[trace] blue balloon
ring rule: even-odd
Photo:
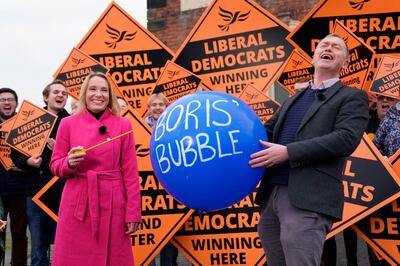
[[[225,93],[213,92],[197,92],[178,99],[163,112],[153,129],[150,147],[151,162],[156,176],[162,185],[174,198],[188,207],[203,211],[215,211],[228,207],[242,199],[254,190],[264,173],[264,169],[260,168],[254,169],[249,166],[250,155],[262,149],[259,140],[267,140],[266,132],[259,118],[250,107],[239,99]]]

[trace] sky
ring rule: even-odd
[[[41,93],[44,87],[53,79],[52,75],[68,56],[73,47],[77,45],[111,2],[110,0],[70,0],[66,1],[54,0],[0,0],[0,87],[8,87],[14,89],[21,100],[26,99],[40,106],[44,106]],[[145,27],[147,22],[147,0],[116,0],[115,2],[131,15],[135,19]],[[66,106],[69,111],[70,98]]]

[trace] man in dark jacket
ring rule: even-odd
[[[56,80],[45,87],[42,93],[44,101],[46,105],[45,109],[54,114],[58,117],[48,140],[46,146],[41,155],[31,157],[27,157],[15,150],[12,151],[11,157],[16,166],[28,172],[27,179],[27,206],[28,222],[31,235],[32,244],[31,261],[31,266],[40,266],[49,265],[47,254],[50,246],[54,240],[56,226],[56,222],[40,208],[37,204],[32,201],[32,197],[48,183],[54,176],[49,168],[49,164],[54,146],[56,133],[61,120],[70,114],[64,109],[67,99],[67,92],[63,82],[59,80]],[[52,190],[46,193],[48,203],[47,207],[57,212],[62,193],[63,183],[59,180],[52,188]]]
[[[368,97],[363,91],[350,88],[340,82],[339,77],[341,69],[347,67],[349,54],[346,44],[340,36],[331,34],[321,40],[314,53],[313,62],[315,71],[314,78],[307,88],[287,99],[280,109],[265,125],[270,142],[260,141],[265,149],[251,155],[250,166],[267,168],[258,190],[255,202],[262,206],[258,230],[269,266],[282,265],[296,265],[319,266],[324,242],[334,221],[342,219],[344,199],[342,180],[342,172],[346,158],[357,148],[367,124],[368,116]]]
[[[0,196],[2,200],[4,208],[4,220],[7,220],[8,213],[10,216],[10,224],[12,243],[11,265],[15,266],[27,266],[27,242],[26,229],[27,225],[26,210],[25,179],[21,170],[14,166],[8,171],[0,163]],[[15,91],[9,88],[0,88],[0,122],[2,123],[9,119],[15,115],[15,111],[18,105],[18,97]],[[4,142],[4,136],[0,136],[2,137]]]

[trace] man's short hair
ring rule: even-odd
[[[163,93],[156,93],[152,94],[148,99],[147,104],[148,108],[154,100],[157,99],[161,100],[166,106],[168,104],[168,100],[164,95]]]
[[[64,82],[61,80],[57,79],[55,80],[50,83],[44,88],[42,92],[42,96],[47,97],[48,97],[50,93],[50,89],[52,85],[59,84],[65,87],[66,87]]]
[[[322,39],[324,39],[328,37],[333,37],[338,38],[342,40],[345,46],[346,57],[350,56],[349,55],[349,50],[348,46],[346,42],[341,35],[340,35],[336,33],[331,33],[327,35]]]
[[[0,88],[0,94],[5,93],[9,93],[13,94],[17,103],[18,103],[18,98],[17,94],[13,89],[9,88]]]

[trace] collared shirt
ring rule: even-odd
[[[314,90],[316,89],[321,90],[326,89],[330,87],[338,81],[339,81],[339,78],[337,77],[335,78],[334,78],[322,81],[321,85],[318,87],[316,87],[313,80],[310,80],[310,88]]]
[[[155,127],[154,126],[156,122],[151,114],[149,115],[145,118],[145,122],[151,127]]]

